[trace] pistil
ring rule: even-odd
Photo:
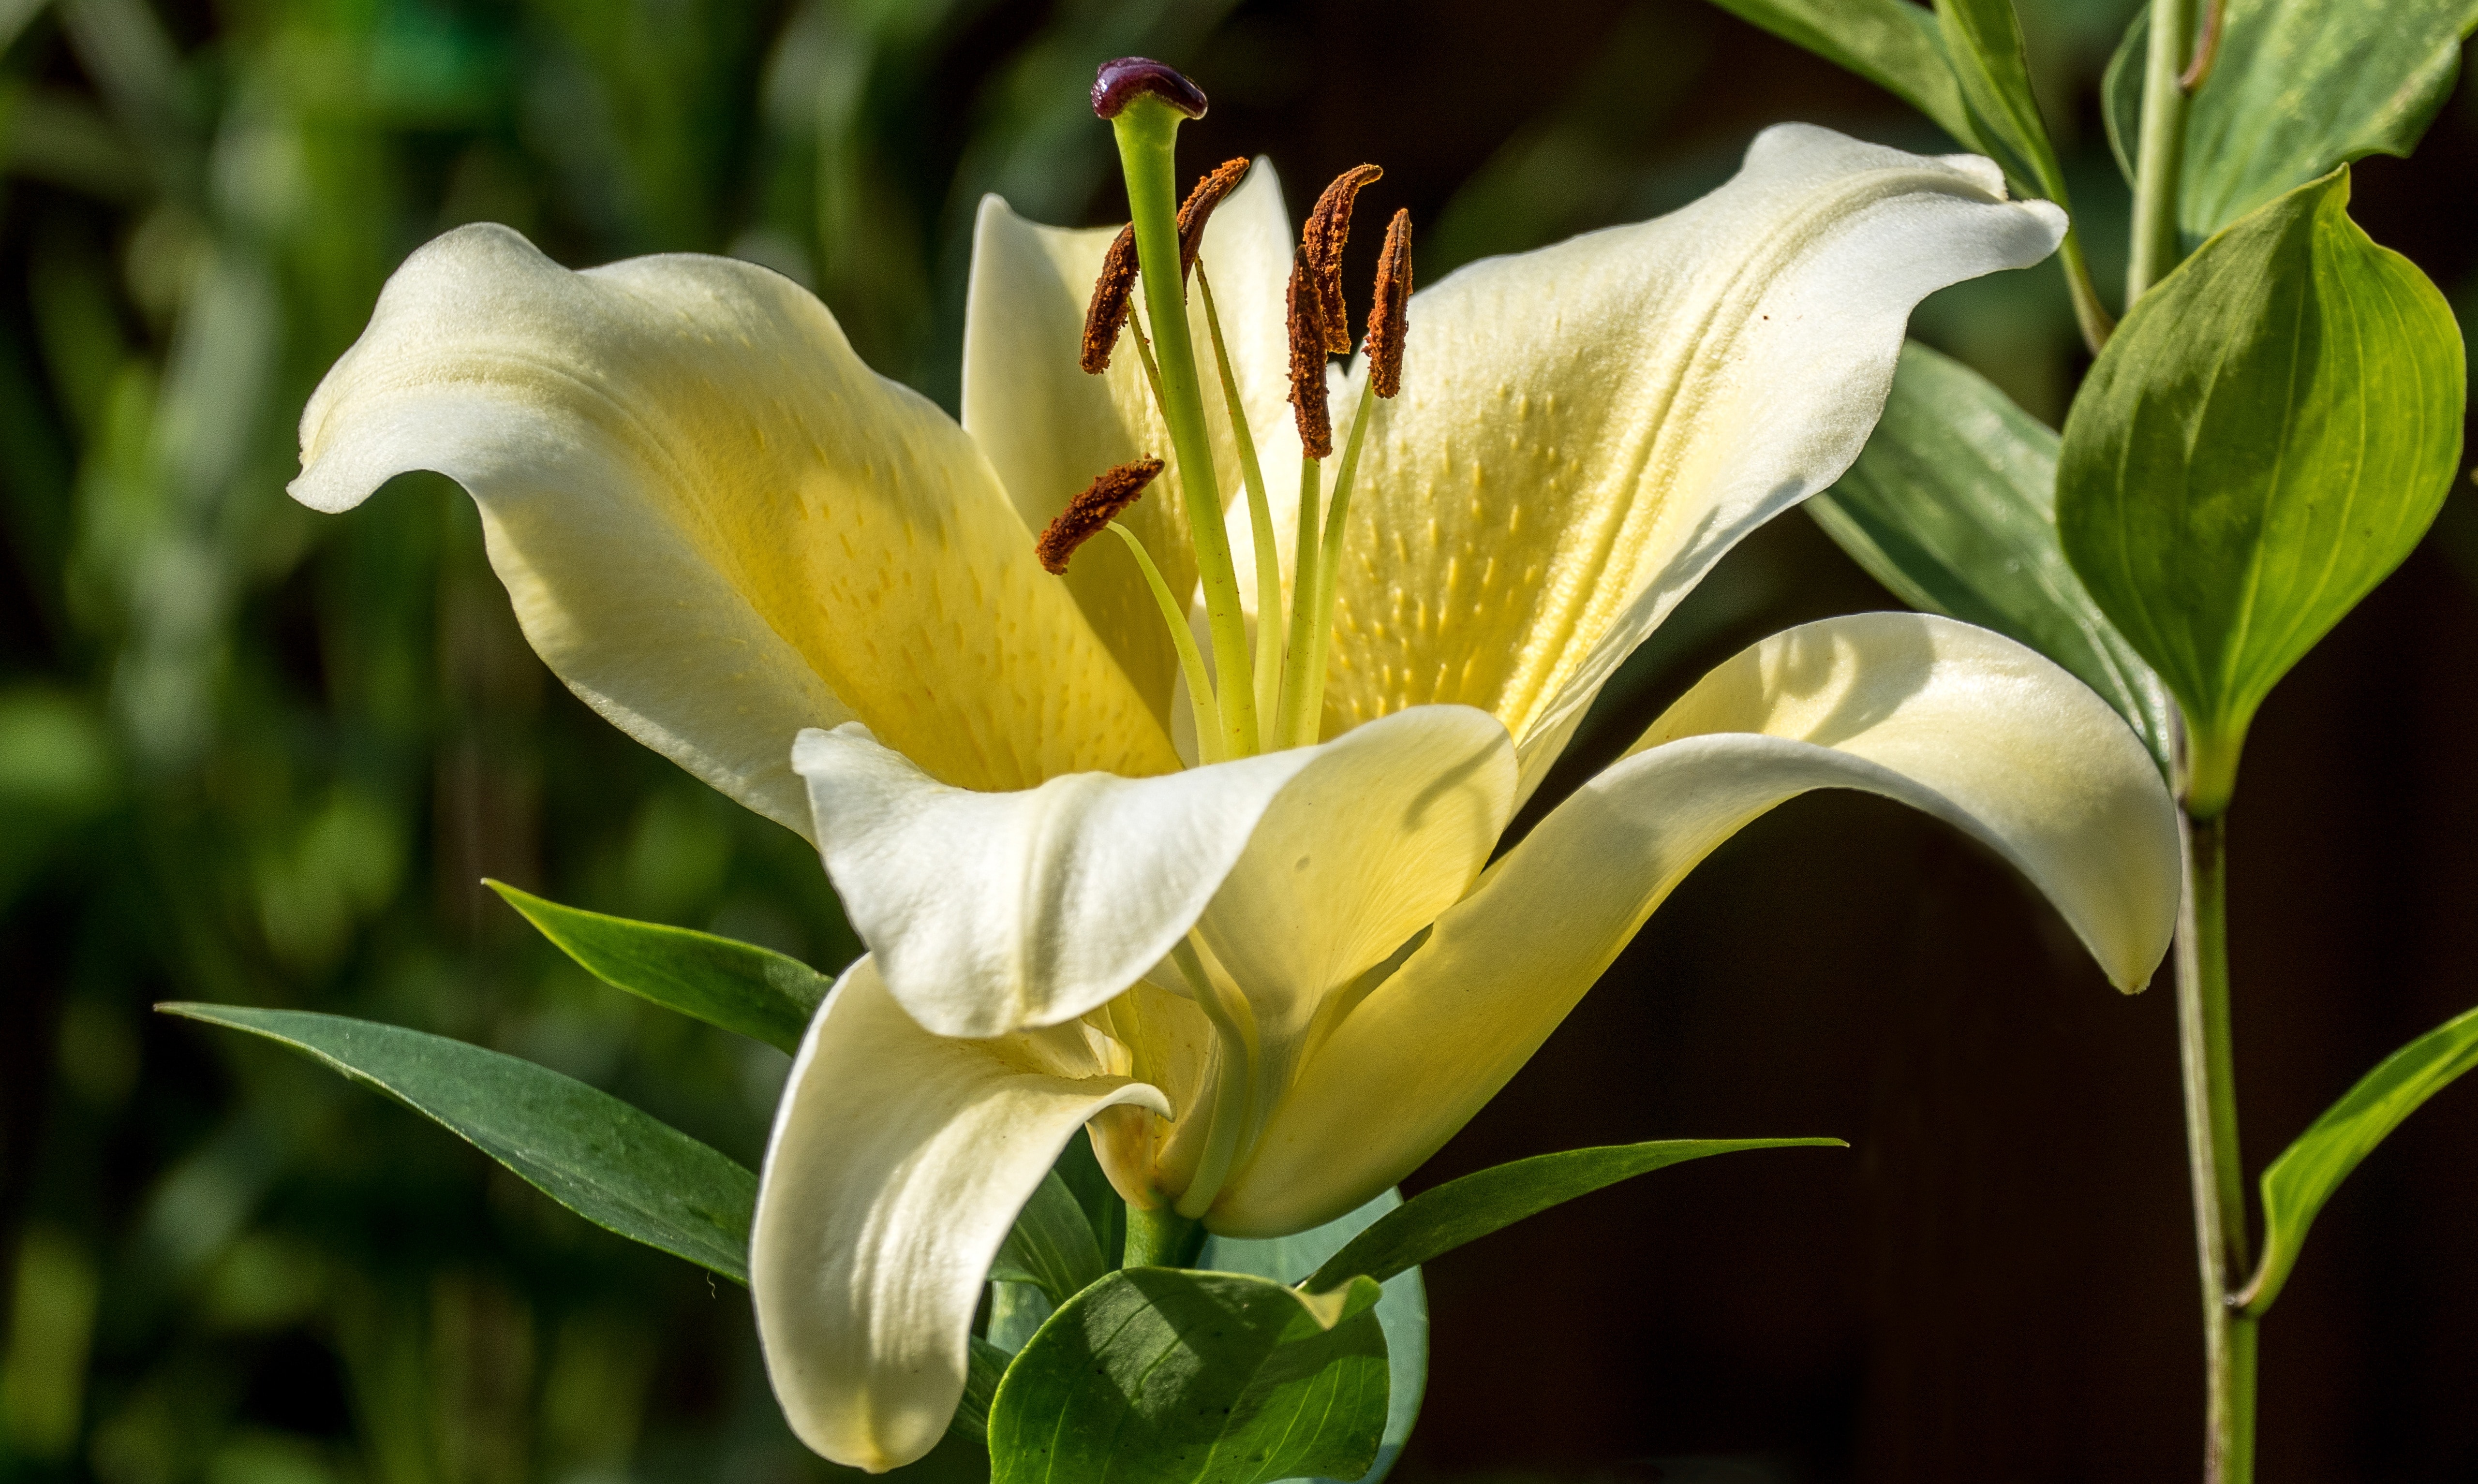
[[[1259,742],[1244,612],[1222,516],[1219,489],[1185,307],[1175,184],[1175,144],[1178,124],[1204,112],[1204,95],[1176,72],[1157,63],[1126,59],[1103,65],[1094,91],[1095,112],[1113,123],[1126,185],[1140,273],[1159,379],[1161,411],[1169,428],[1204,599],[1218,688],[1215,692],[1223,755],[1242,758],[1257,751]]]

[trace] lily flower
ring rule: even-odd
[[[1294,239],[1270,164],[1174,226],[1168,139],[1203,99],[1175,74],[1121,71],[1116,123],[1136,216],[1130,234],[1039,227],[986,199],[975,226],[960,420],[866,367],[815,297],[761,267],[676,255],[569,272],[501,227],[460,228],[409,258],[304,413],[299,500],[341,512],[405,469],[441,470],[468,490],[528,640],[569,686],[616,724],[751,808],[811,837],[869,952],[841,977],[796,1057],[764,1163],[749,1271],[771,1382],[798,1436],[828,1458],[880,1471],[926,1453],[958,1405],[977,1295],[1015,1217],[1079,1125],[1130,1207],[1130,1260],[1189,1261],[1202,1231],[1259,1238],[1303,1230],[1354,1209],[1420,1166],[1516,1072],[1685,873],[1739,827],[1806,790],[1855,787],[1904,800],[1984,841],[2045,894],[2120,989],[2141,988],[2166,949],[2179,881],[2173,808],[2143,748],[2107,705],[2044,659],[1992,633],[1917,614],[1837,618],[1777,635],[1712,672],[1617,761],[1507,847],[1503,835],[1615,668],[1736,541],[1838,477],[1881,414],[1910,309],[1940,286],[2044,259],[2064,230],[2056,207],[2008,200],[1998,167],[1973,156],[1919,157],[1799,125],[1764,132],[1730,183],[1672,215],[1469,266],[1411,296],[1407,219],[1378,292],[1373,352],[1329,385],[1353,173]]]

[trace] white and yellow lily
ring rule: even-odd
[[[1279,587],[1238,595],[1300,609],[1317,587],[1296,572],[1301,447],[1287,409],[1284,290],[1294,243],[1273,171],[1261,163],[1212,217],[1201,242],[1240,415],[1203,396],[1210,459],[1174,438],[1135,356],[1094,377],[1075,366],[1085,297],[1114,233],[1037,227],[986,200],[975,230],[960,422],[862,365],[818,300],[767,270],[709,257],[653,257],[570,273],[499,227],[457,230],[409,259],[304,414],[299,500],[341,512],[402,470],[442,470],[471,492],[525,634],[560,677],[609,719],[749,807],[813,838],[869,953],[841,977],[794,1064],[764,1168],[750,1265],[754,1303],[774,1387],[798,1435],[828,1458],[881,1471],[924,1454],[958,1404],[976,1296],[1015,1216],[1080,1124],[1133,1210],[1248,1238],[1300,1231],[1352,1210],[1420,1166],[1524,1064],[1682,876],[1734,830],[1803,791],[1856,787],[1912,803],[1985,843],[2047,895],[2117,986],[2140,988],[2166,949],[2179,878],[2173,809],[2143,748],[2106,704],[2042,658],[1988,631],[1911,614],[1833,619],[1776,636],[1720,667],[1502,856],[1501,836],[1619,663],[1746,532],[1831,484],[1855,458],[1883,407],[1909,310],[1939,286],[2045,258],[2064,227],[2055,207],[2007,199],[1997,167],[1974,157],[1925,158],[1792,125],[1761,135],[1731,183],[1674,215],[1467,267],[1411,299],[1402,395],[1373,409],[1332,574],[1325,685],[1303,739],[1277,738],[1267,677],[1252,747],[1191,724],[1180,649],[1133,554],[1099,541],[1060,580],[1035,564],[1034,536],[1097,471],[1156,453],[1221,501],[1229,571],[1250,572],[1267,528],[1242,493],[1242,425],[1261,458]],[[1125,517],[1173,592],[1201,591],[1192,507],[1157,492]],[[1194,343],[1214,338],[1197,293],[1188,305]],[[1358,421],[1359,376],[1337,390],[1346,420]]]

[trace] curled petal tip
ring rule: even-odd
[[[1164,63],[1145,58],[1121,58],[1101,64],[1091,93],[1095,114],[1104,119],[1113,119],[1138,95],[1150,93],[1191,119],[1203,116],[1209,104],[1201,89],[1176,69]]]

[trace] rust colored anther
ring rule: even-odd
[[[1332,452],[1331,427],[1325,372],[1328,340],[1314,292],[1316,274],[1307,246],[1295,250],[1295,260],[1287,289],[1290,395],[1302,450],[1307,457],[1322,460]]]
[[[1145,459],[1112,467],[1099,476],[1050,521],[1036,541],[1036,556],[1045,569],[1054,575],[1064,575],[1075,551],[1105,528],[1117,516],[1135,502],[1165,465],[1160,459]]]
[[[1412,289],[1411,219],[1406,209],[1398,211],[1389,223],[1377,272],[1372,308],[1367,321],[1364,345],[1370,364],[1370,388],[1378,397],[1391,398],[1400,391],[1408,301]]]
[[[1134,98],[1145,93],[1154,95],[1189,118],[1203,117],[1209,104],[1204,94],[1190,79],[1164,63],[1145,58],[1121,58],[1100,64],[1091,95],[1095,114],[1104,119],[1115,119]]]
[[[1349,317],[1341,278],[1342,261],[1350,231],[1352,214],[1359,189],[1382,177],[1381,166],[1363,163],[1336,177],[1319,197],[1302,230],[1302,245],[1313,273],[1311,281],[1325,338],[1325,351],[1333,354],[1350,353]]]
[[[1236,187],[1249,168],[1250,161],[1245,158],[1235,158],[1225,163],[1197,183],[1179,209],[1176,223],[1180,243],[1180,261],[1182,283],[1192,271],[1200,251],[1202,235],[1214,210]]]
[[[1131,291],[1139,269],[1133,230],[1131,225],[1123,229],[1106,251],[1091,298],[1083,330],[1079,365],[1087,374],[1100,374],[1107,370],[1121,329],[1129,315]]]

